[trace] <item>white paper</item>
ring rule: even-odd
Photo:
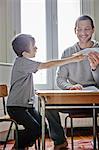
[[[98,91],[99,93],[99,89],[94,86],[89,86],[84,88],[81,90],[85,90]]]
[[[88,55],[88,53],[93,52],[98,52],[99,54],[99,48],[86,48],[78,52],[73,54],[73,55],[77,56],[82,54],[83,55]]]

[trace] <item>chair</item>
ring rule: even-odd
[[[0,122],[10,122],[10,126],[7,134],[6,139],[7,140],[3,141],[4,145],[3,150],[5,150],[9,137],[11,130],[14,124],[15,128],[15,138],[16,146],[16,150],[18,150],[18,126],[17,122],[13,119],[12,120],[8,114],[7,114],[6,110],[5,99],[8,95],[8,90],[7,85],[0,85],[0,100],[4,101],[3,102],[3,105],[4,115],[0,117]],[[38,138],[38,148],[35,141],[35,149],[38,150],[36,149],[40,150],[40,142]]]
[[[67,118],[70,118],[71,132],[71,140],[72,150],[74,150],[73,136],[73,118],[92,118],[93,115],[91,110],[89,108],[88,110],[84,112],[84,110],[82,113],[82,109],[78,109],[77,111],[77,109],[73,109],[71,113],[71,109],[68,115],[67,117],[66,115],[65,122],[65,132],[67,132]],[[96,116],[96,130],[97,128],[97,114]],[[99,142],[98,144],[98,149],[99,147]]]
[[[11,119],[9,115],[7,114],[5,104],[5,97],[9,96],[8,95],[8,92],[7,85],[0,85],[0,100],[4,101],[3,102],[3,105],[4,115],[0,117],[0,122],[10,122],[10,126],[8,130],[7,137],[6,135],[6,139],[7,140],[3,141],[4,145],[3,150],[5,150],[9,137],[11,130],[14,124],[15,128],[15,134],[16,146],[16,150],[18,150],[18,125],[15,120]]]

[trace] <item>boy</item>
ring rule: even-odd
[[[74,56],[62,59],[63,60],[54,60],[42,63],[43,62],[39,62],[29,59],[35,57],[37,51],[37,47],[35,45],[35,40],[31,35],[23,34],[19,34],[13,39],[12,44],[13,49],[17,56],[18,56],[15,61],[12,71],[11,81],[11,85],[9,94],[7,102],[7,109],[8,113],[12,119],[13,118],[18,123],[24,126],[24,130],[20,131],[19,134],[19,141],[18,139],[19,150],[21,150],[25,149],[25,147],[31,146],[35,141],[41,134],[41,117],[34,107],[33,104],[35,97],[34,86],[33,81],[33,77],[32,73],[36,73],[39,69],[43,69],[53,67],[60,65],[67,64],[65,63],[75,62],[83,60],[83,56]]]

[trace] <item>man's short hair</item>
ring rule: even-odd
[[[79,21],[88,20],[89,20],[93,29],[95,27],[94,24],[93,20],[90,16],[86,15],[82,15],[76,20],[75,27],[76,29],[77,25],[77,24]]]

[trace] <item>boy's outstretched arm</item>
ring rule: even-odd
[[[58,60],[57,58],[57,60],[53,60],[42,63],[39,65],[38,69],[45,69],[57,66],[59,66],[70,63],[82,61],[85,57],[86,56],[80,55],[78,56],[73,56],[62,59]]]

